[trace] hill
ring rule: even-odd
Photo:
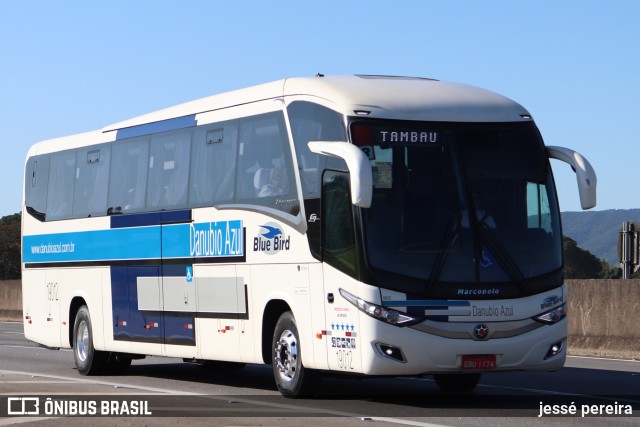
[[[563,235],[567,236],[576,241],[578,246],[589,251],[597,257],[606,261],[612,266],[619,267],[617,255],[617,243],[618,235],[624,221],[634,221],[640,225],[640,209],[631,209],[629,210],[611,210],[595,211],[573,212],[563,212],[561,216],[563,228]]]

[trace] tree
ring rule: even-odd
[[[0,280],[13,280],[21,278],[21,217],[20,213],[11,215],[0,218]]]
[[[564,277],[570,279],[589,279],[598,278],[602,270],[602,261],[589,252],[577,246],[576,241],[563,235],[564,267]]]
[[[578,247],[576,241],[563,235],[564,267],[564,277],[567,279],[620,279],[622,276],[622,269],[618,267],[613,267],[603,259],[599,259],[588,251]],[[640,270],[634,274],[630,278],[640,278]]]

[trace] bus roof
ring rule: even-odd
[[[196,115],[203,113],[264,100],[287,97],[320,102],[345,115],[365,114],[370,118],[455,122],[514,122],[531,120],[530,115],[521,105],[505,97],[489,91],[468,85],[425,78],[413,77],[358,75],[343,76],[319,76],[290,78],[206,97],[174,106],[113,124],[96,131],[38,142],[31,147],[28,157],[41,151],[50,152],[78,145],[87,145],[110,141],[121,138],[124,133],[139,126],[152,125],[168,121],[190,119],[196,125]]]
[[[290,78],[208,97],[178,105],[107,126],[101,132],[108,132],[193,115],[257,101],[282,97],[297,96],[322,99],[342,114],[355,115],[356,111],[367,112],[369,117],[406,120],[448,121],[459,122],[508,122],[529,120],[529,114],[522,106],[507,98],[489,91],[472,86],[423,78],[409,77],[357,75],[347,76],[318,76],[314,77]]]

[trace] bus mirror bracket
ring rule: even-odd
[[[579,153],[573,150],[567,148],[554,146],[547,146],[548,157],[562,161],[570,165],[576,174],[581,206],[583,210],[591,209],[596,206],[596,196],[597,178],[594,170],[588,160]]]
[[[368,208],[371,206],[373,187],[373,182],[372,169],[368,158],[361,149],[352,144],[342,141],[311,141],[307,144],[311,152],[323,155],[336,157],[342,159],[346,162],[350,175],[350,188],[352,204],[359,207]]]

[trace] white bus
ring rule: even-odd
[[[496,94],[473,87],[422,78],[357,75],[293,78],[197,100],[105,127],[97,131],[36,143],[26,158],[22,220],[22,276],[25,338],[50,348],[72,348],[76,365],[82,376],[125,370],[133,360],[148,355],[175,357],[196,363],[271,364],[280,393],[292,397],[312,394],[322,373],[404,376],[432,374],[443,390],[471,391],[482,373],[504,371],[552,371],[562,368],[566,355],[567,325],[560,216],[549,158],[564,160],[576,170],[582,207],[595,206],[596,177],[588,161],[570,149],[545,146],[530,114],[521,105]]]

